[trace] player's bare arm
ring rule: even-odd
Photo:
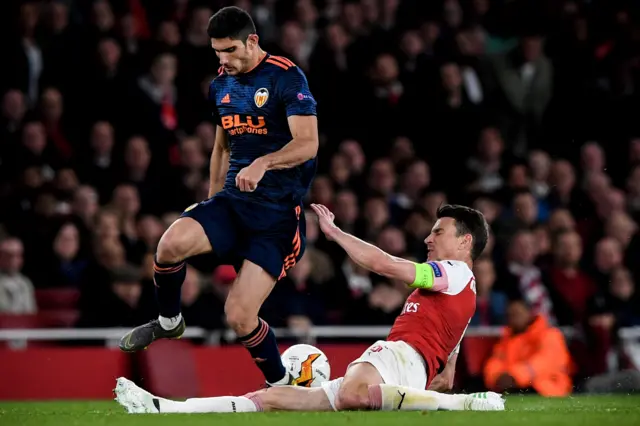
[[[458,356],[458,352],[452,354],[447,363],[443,371],[434,378],[428,388],[430,390],[438,392],[448,392],[452,390],[454,381],[456,364]]]
[[[257,160],[263,162],[267,170],[287,169],[297,166],[317,156],[319,144],[317,116],[311,115],[303,116],[299,115],[295,115],[288,117],[289,128],[293,138],[288,144],[278,151],[266,155]]]
[[[221,126],[217,126],[216,129],[214,146],[212,151],[210,163],[210,186],[208,196],[211,198],[222,189],[225,181],[225,177],[228,171],[229,165],[229,158],[230,152],[226,133]]]
[[[311,206],[319,218],[319,224],[322,230],[328,238],[338,243],[357,264],[377,274],[393,279],[400,280],[406,283],[413,284],[418,276],[419,270],[419,265],[414,262],[393,256],[385,252],[377,247],[343,231],[334,224],[334,215],[325,206],[315,204]]]
[[[317,118],[315,115],[302,116],[301,114],[288,117],[289,128],[293,138],[289,143],[279,150],[256,159],[251,165],[241,170],[236,177],[236,185],[242,191],[254,191],[266,171],[273,170],[293,168],[313,158],[317,155],[319,144]]]

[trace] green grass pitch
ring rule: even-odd
[[[384,426],[391,424],[406,426],[416,424],[428,424],[440,426],[480,426],[484,425],[515,426],[542,426],[559,425],[602,426],[608,425],[623,426],[640,426],[640,396],[581,396],[559,399],[545,399],[537,397],[509,396],[507,400],[507,412],[385,412],[315,413],[266,413],[244,414],[192,414],[128,415],[114,401],[76,402],[69,401],[51,402],[0,402],[0,426],[84,426],[101,425],[134,426],[207,426],[225,425],[238,426],[301,426],[327,426],[365,426],[369,425]]]

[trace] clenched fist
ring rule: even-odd
[[[266,165],[259,157],[248,166],[240,170],[236,176],[236,186],[243,192],[254,192],[266,171]]]

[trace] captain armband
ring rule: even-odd
[[[431,289],[434,285],[435,277],[433,269],[429,264],[423,263],[415,263],[416,272],[415,279],[413,283],[408,286],[412,288],[427,289]]]

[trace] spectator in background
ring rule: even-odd
[[[392,195],[397,181],[393,164],[389,159],[383,158],[373,162],[369,170],[367,183],[370,190],[375,195],[383,197],[388,201],[390,201]]]
[[[627,199],[627,206],[630,212],[636,222],[640,216],[640,164],[633,167],[630,172],[626,181]]]
[[[532,230],[538,224],[539,210],[539,203],[531,193],[527,190],[519,190],[513,196],[511,203],[511,208],[508,216],[496,224],[498,239],[502,245],[506,245],[513,236],[516,231],[520,229]]]
[[[494,192],[502,188],[504,181],[501,173],[503,166],[502,156],[504,151],[504,142],[498,129],[494,127],[487,127],[481,131],[477,146],[477,150],[474,156],[469,158],[467,162],[467,168],[470,175],[470,185],[468,189],[473,192],[484,192],[489,193]]]
[[[570,230],[563,230],[556,235],[553,244],[554,262],[547,274],[543,279],[549,286],[552,294],[552,298],[559,325],[567,325],[582,324],[586,318],[588,300],[596,293],[596,286],[591,277],[581,269],[580,264],[583,252],[582,241],[578,233]]]
[[[306,243],[305,256],[309,257],[309,262],[311,266],[310,276],[312,280],[321,284],[325,284],[329,281],[336,278],[336,271],[333,263],[328,254],[317,246],[318,239],[320,235],[317,216],[309,210],[304,211],[306,227]]]
[[[175,55],[167,52],[158,54],[153,60],[148,74],[140,77],[137,82],[138,88],[137,100],[135,102],[135,111],[137,127],[133,130],[143,135],[149,140],[153,141],[158,153],[158,160],[166,164],[169,145],[174,141],[174,131],[178,128],[180,121],[178,102],[181,102],[175,82],[178,66],[178,61]]]
[[[90,186],[84,185],[79,187],[75,190],[71,204],[71,211],[72,219],[78,228],[80,233],[82,244],[85,245],[90,241],[90,233],[94,226],[99,209],[99,202],[98,195],[95,189]]]
[[[602,148],[598,143],[593,141],[585,143],[581,148],[580,155],[580,165],[585,178],[593,173],[601,173],[606,170],[606,162],[604,150]]]
[[[18,143],[19,137],[18,137],[27,109],[25,97],[23,93],[18,90],[13,89],[6,92],[2,98],[2,104],[0,120],[0,140],[4,141],[0,149],[0,161],[4,160],[3,167],[8,166],[7,162],[9,158],[16,156],[14,151]]]
[[[415,151],[413,143],[408,137],[400,136],[393,141],[389,156],[391,160],[396,168],[399,168],[408,163],[416,156]]]
[[[349,190],[342,190],[336,194],[335,198],[336,208],[335,206],[336,224],[347,232],[355,233],[356,223],[359,214],[359,210],[356,194]]]
[[[9,237],[0,242],[0,313],[7,314],[33,314],[37,311],[33,285],[30,279],[23,275],[21,272],[24,260],[24,250],[22,242],[18,239]]]
[[[405,221],[409,213],[418,203],[422,194],[426,191],[429,186],[431,181],[431,177],[429,165],[425,161],[419,160],[415,160],[406,166],[405,170],[401,177],[400,190],[396,193],[392,202],[393,223],[401,223]]]
[[[427,255],[426,247],[424,243],[425,238],[428,236],[435,222],[429,219],[425,213],[420,209],[414,209],[409,215],[407,219],[404,223],[404,230],[406,237],[407,252],[410,256],[421,260],[426,259]]]
[[[367,239],[375,239],[385,226],[389,224],[391,219],[391,216],[388,202],[383,197],[373,197],[366,200],[363,213],[364,219],[364,225],[365,229],[362,235]]]
[[[549,325],[544,316],[534,316],[524,301],[515,300],[509,304],[507,314],[507,328],[504,335],[494,348],[491,357],[484,367],[485,384],[490,389],[500,393],[529,390],[544,396],[566,396],[572,392],[572,380],[568,373],[571,369],[571,358],[563,336],[560,330]]]
[[[503,110],[506,116],[502,118],[510,122],[507,132],[508,139],[516,141],[515,150],[516,154],[523,154],[527,148],[537,147],[540,142],[542,120],[553,93],[553,64],[545,55],[543,49],[543,37],[539,34],[532,32],[521,39],[520,45],[505,55],[496,57],[495,66],[498,84],[507,102]]]
[[[139,306],[140,298],[142,294],[141,271],[135,267],[123,265],[112,269],[108,275],[109,285],[95,293],[98,297],[82,300],[80,305],[81,315],[76,326],[89,328],[100,327],[131,327],[140,321],[143,313]]]
[[[489,257],[481,257],[474,262],[473,272],[476,278],[476,288],[477,292],[476,305],[476,310],[470,322],[470,326],[485,326],[504,325],[506,321],[507,296],[502,292],[495,289],[496,275],[493,263]]]
[[[157,217],[150,215],[142,215],[137,219],[136,226],[136,232],[138,240],[140,243],[144,244],[143,252],[145,257],[150,253],[155,253],[157,246],[162,235],[166,229],[162,222]]]
[[[501,290],[505,291],[513,299],[519,298],[526,301],[534,315],[542,315],[552,322],[555,322],[554,307],[546,286],[542,279],[542,271],[534,264],[537,254],[534,236],[530,230],[520,230],[512,238],[506,255],[506,270],[502,271],[500,275],[503,286]]]
[[[60,160],[55,151],[48,146],[45,129],[42,123],[38,121],[30,121],[24,124],[22,132],[22,146],[17,155],[18,167],[23,168],[32,166],[40,168],[44,178],[49,181],[53,176],[55,168],[60,164]]]
[[[223,302],[215,296],[211,288],[206,289],[202,275],[194,268],[189,266],[187,270],[185,281],[182,287],[181,294],[182,311],[186,321],[192,326],[205,328],[210,330],[223,328],[224,308]]]
[[[366,158],[361,145],[358,141],[350,139],[342,141],[339,147],[339,152],[346,157],[349,165],[349,172],[351,180],[356,180],[353,184],[357,187],[354,189],[359,189],[363,182],[357,182],[362,180],[366,165]]]
[[[50,142],[50,145],[55,152],[57,157],[65,161],[69,161],[74,155],[74,148],[67,128],[68,126],[65,119],[63,101],[63,97],[61,93],[58,89],[50,87],[44,90],[41,97],[40,111],[42,118],[42,122],[46,130],[47,137]]]
[[[528,161],[528,165],[531,172],[531,182],[530,187],[532,194],[539,200],[545,200],[549,194],[551,189],[549,184],[549,180],[551,168],[551,160],[549,156],[546,152],[539,150],[534,150],[529,154]]]
[[[35,106],[40,92],[40,79],[43,72],[44,64],[42,47],[37,39],[37,27],[40,21],[39,3],[32,1],[30,2],[23,2],[20,7],[19,24],[19,29],[20,33],[16,35],[15,40],[9,41],[7,63],[13,64],[8,69],[7,81],[2,84],[8,84],[26,94],[27,104],[31,107]]]
[[[35,281],[38,288],[55,287],[69,287],[80,288],[83,282],[86,278],[85,274],[88,266],[88,259],[85,253],[80,252],[81,245],[79,232],[77,227],[71,222],[66,222],[58,230],[53,241],[52,248],[52,255],[47,257],[46,267],[42,268],[38,270],[38,279]]]
[[[141,205],[137,188],[129,184],[121,184],[115,188],[110,205],[113,211],[117,213],[121,238],[128,250],[132,250],[137,243],[136,218],[140,211]]]
[[[80,176],[82,180],[97,189],[102,203],[106,203],[110,198],[118,178],[116,170],[117,165],[115,160],[114,151],[115,141],[114,128],[109,122],[103,121],[99,121],[94,123],[91,129],[89,138],[90,152],[83,154],[89,157],[87,162],[79,164]]]
[[[612,271],[609,290],[610,298],[611,310],[615,317],[616,327],[633,327],[640,326],[640,295],[637,290],[636,285],[630,273],[626,268],[618,267]]]
[[[549,197],[549,201],[551,208],[568,208],[569,210],[577,212],[584,208],[583,202],[584,196],[576,186],[576,178],[575,171],[571,163],[566,160],[557,160],[552,164],[550,178],[551,191]]]
[[[622,253],[622,248],[618,241],[612,238],[603,238],[596,244],[594,258],[594,263],[595,269],[593,272],[594,281],[597,283],[599,288],[606,288],[611,279],[611,275],[612,271],[621,266],[623,261]]]

